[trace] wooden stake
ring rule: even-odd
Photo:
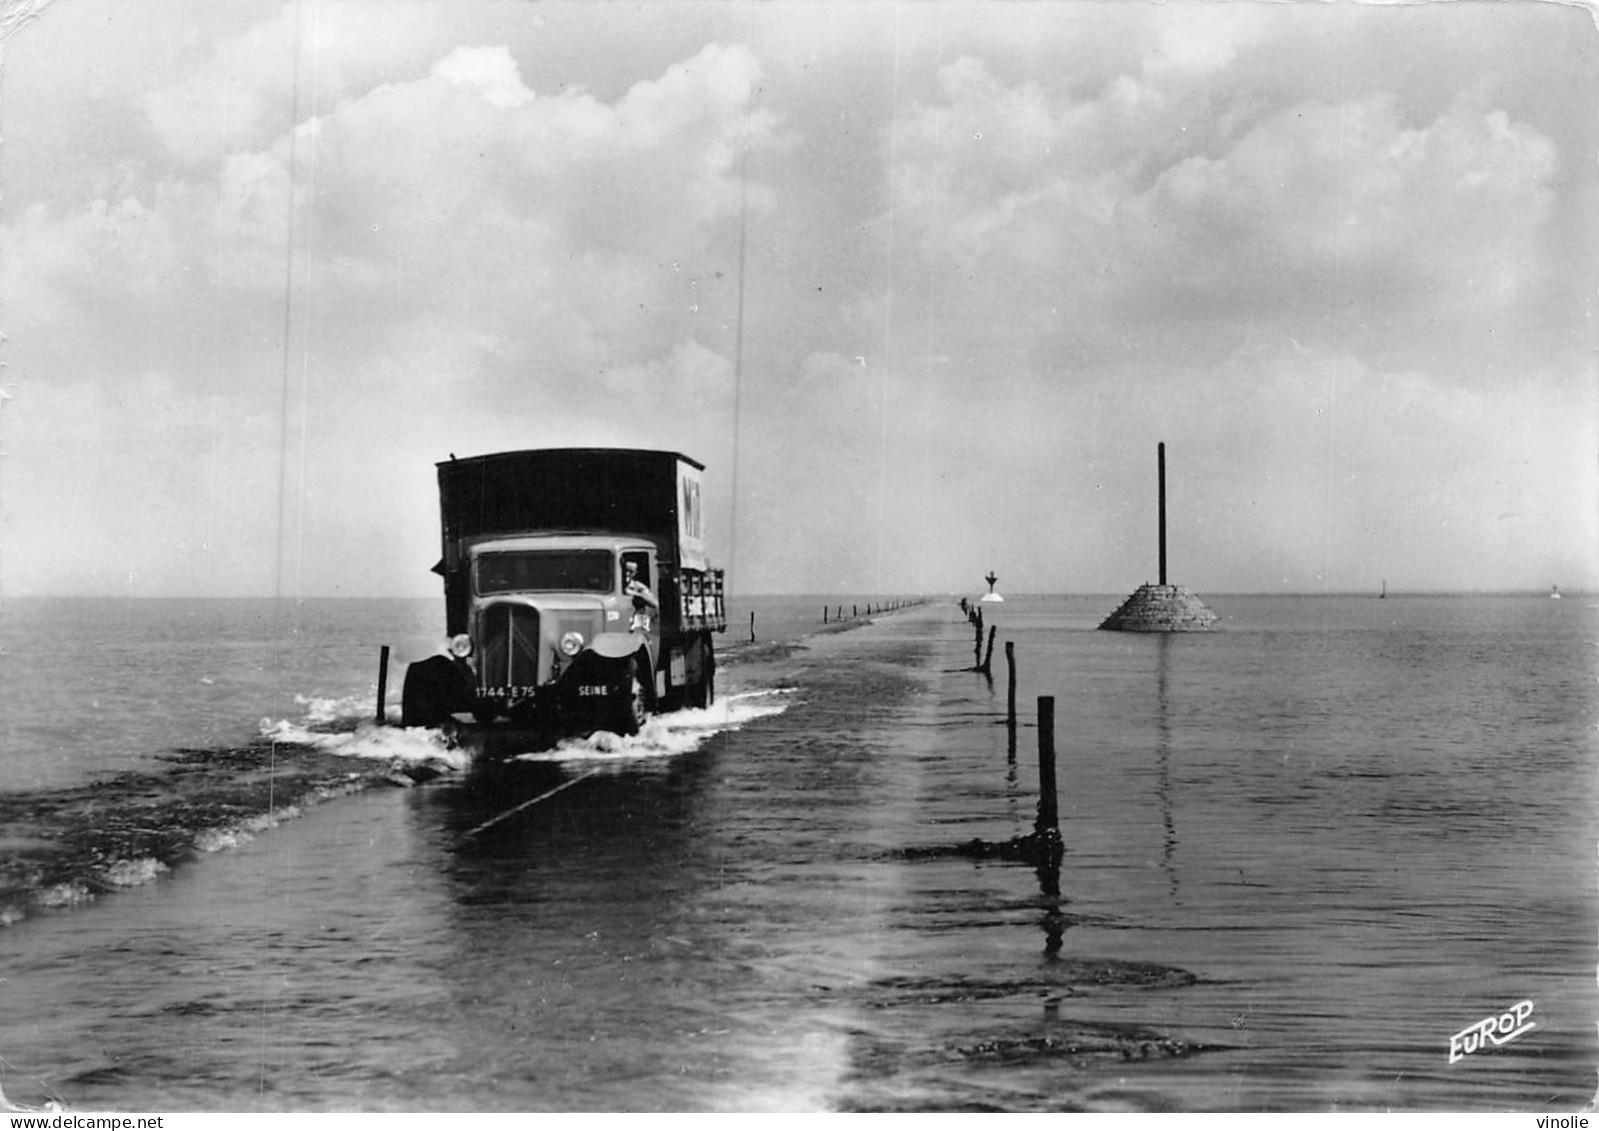
[[[386,701],[388,672],[390,649],[389,645],[382,645],[380,652],[380,664],[378,676],[375,716],[375,721],[380,724],[386,723]]]
[[[1040,797],[1037,827],[1039,834],[1047,836],[1052,829],[1058,834],[1058,808],[1056,778],[1056,764],[1054,742],[1054,697],[1042,696],[1037,699],[1038,725],[1038,743]]]
[[[1007,725],[1013,736],[1017,725],[1016,708],[1016,673],[1014,651],[1014,642],[1006,641],[1005,652],[1008,672],[1007,691]]]

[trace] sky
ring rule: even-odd
[[[1591,8],[1532,0],[1428,3],[766,2],[533,3],[527,0],[5,0],[0,138],[0,596],[437,596],[436,461],[548,445],[680,450],[706,464],[710,551],[741,594],[980,594],[992,569],[1001,592],[1126,593],[1157,572],[1156,444],[1166,444],[1169,580],[1205,594],[1599,587],[1599,386],[1594,309],[1599,271],[1599,37]]]

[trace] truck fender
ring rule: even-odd
[[[628,633],[608,633],[597,636],[588,649],[588,656],[621,671],[635,664],[651,710],[658,709],[658,689],[655,659],[645,639],[639,635]]]
[[[447,655],[435,655],[407,666],[402,693],[402,725],[406,727],[437,727],[446,723],[455,712],[471,708],[474,691],[474,678],[470,668],[460,659]]]
[[[617,660],[629,658],[641,650],[641,636],[629,633],[613,633],[598,634],[589,645],[590,651],[603,658]]]

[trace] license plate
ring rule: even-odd
[[[604,685],[579,685],[577,691],[578,697],[606,697],[609,693],[609,688]]]

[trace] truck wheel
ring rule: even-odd
[[[453,690],[457,677],[452,660],[443,656],[436,656],[407,666],[402,693],[402,725],[406,727],[438,727],[451,717],[454,697]]]
[[[715,656],[708,642],[704,647],[704,653],[699,680],[691,686],[689,692],[690,706],[700,709],[705,709],[712,705],[715,699]]]
[[[615,686],[610,701],[611,725],[607,728],[620,735],[627,736],[637,735],[648,714],[646,693],[638,659],[632,659],[626,662],[624,675]]]

